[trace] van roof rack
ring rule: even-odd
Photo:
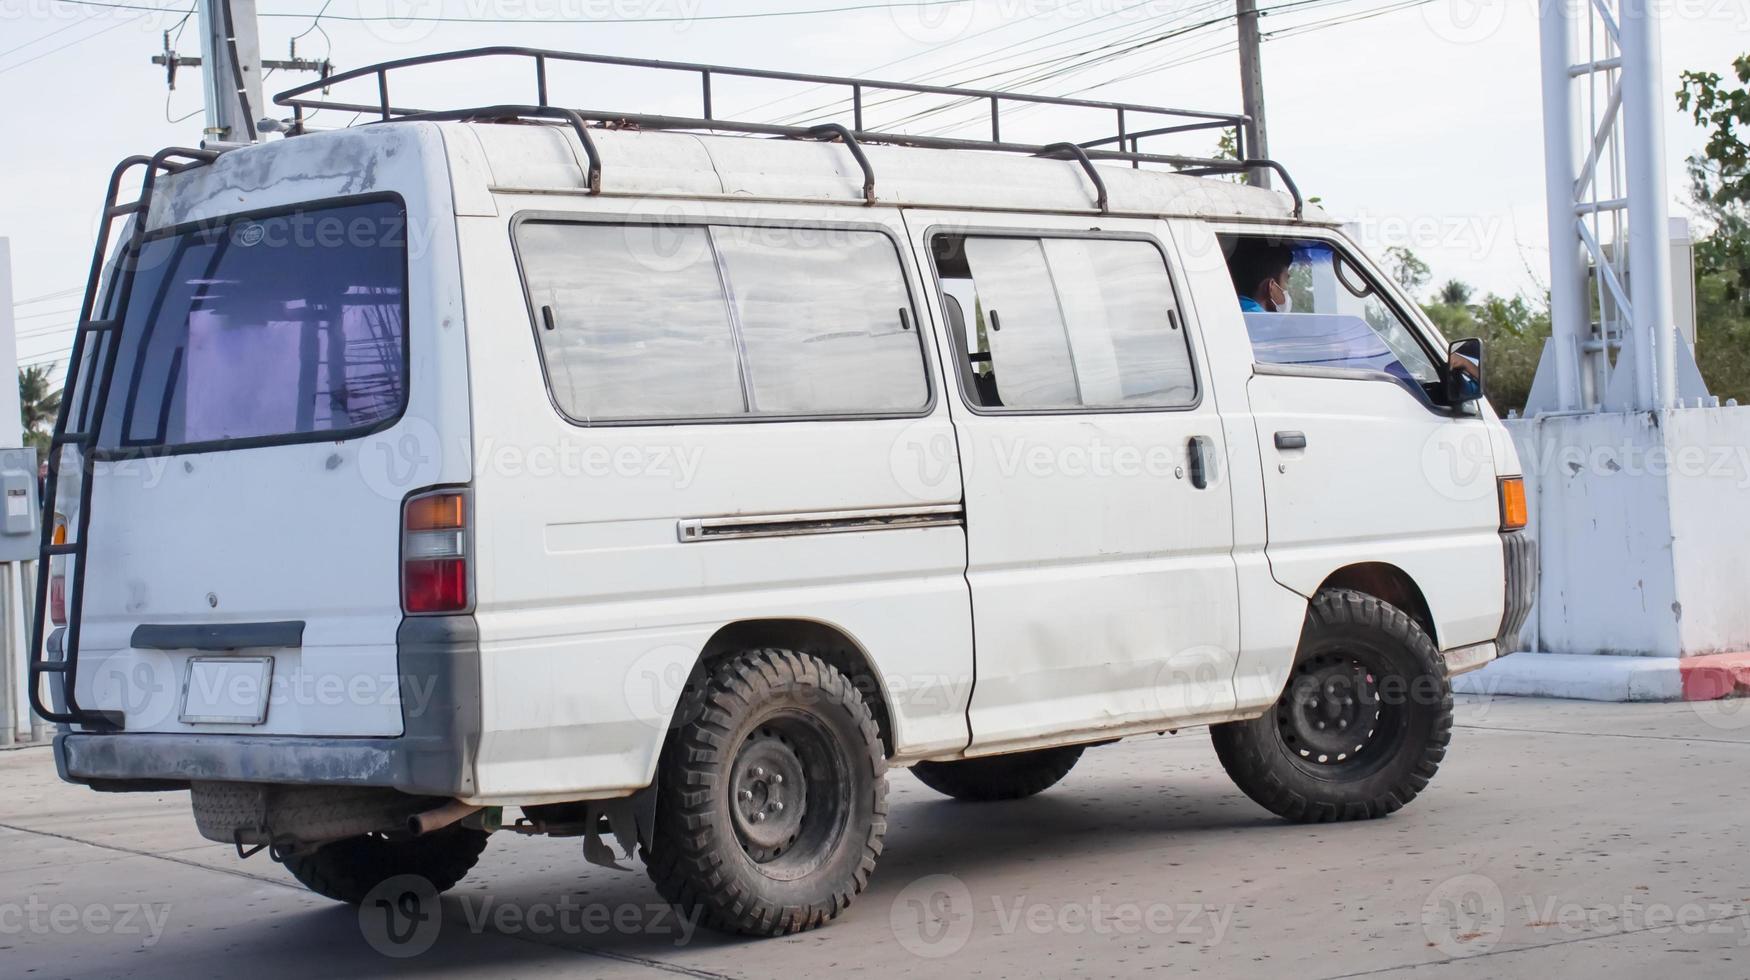
[[[549,119],[569,124],[579,137],[588,158],[587,187],[591,193],[601,193],[601,161],[589,129],[611,124],[647,129],[697,130],[843,142],[863,171],[865,204],[875,202],[875,173],[860,145],[875,143],[928,148],[990,150],[1078,161],[1096,188],[1099,210],[1108,209],[1104,183],[1091,161],[1102,160],[1157,164],[1194,176],[1241,173],[1266,169],[1276,172],[1293,200],[1295,218],[1302,215],[1303,198],[1286,169],[1275,160],[1246,158],[1244,140],[1250,120],[1246,115],[959,87],[634,58],[513,46],[490,46],[392,60],[345,71],[280,92],[274,103],[294,110],[291,134],[303,133],[306,111],[327,110],[374,114],[377,121],[440,120],[487,122],[516,119]],[[693,74],[700,83],[702,112],[692,117],[567,107],[554,101],[549,93],[548,66],[551,62],[580,63]],[[534,103],[425,110],[396,104],[390,98],[390,76],[401,69],[501,57],[531,60],[537,97]],[[850,89],[851,124],[788,125],[719,118],[714,112],[712,86],[717,75]],[[864,105],[870,92],[944,96],[957,104],[989,103],[989,139],[955,138],[865,130]],[[1028,145],[1001,139],[1001,111],[1008,104],[1053,105],[1095,111],[1116,123],[1106,136],[1086,141]],[[1197,131],[1232,129],[1236,136],[1236,160],[1142,152],[1141,142],[1147,138]],[[329,94],[330,87],[369,76],[376,80],[376,103],[342,102]]]

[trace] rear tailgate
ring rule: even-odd
[[[153,214],[123,326],[94,466],[77,687],[82,708],[123,713],[124,731],[390,737],[403,731],[403,701],[420,690],[404,691],[398,665],[400,514],[405,494],[420,487],[469,480],[466,363],[460,328],[461,319],[451,210],[441,140],[434,126],[393,126],[372,134],[324,134],[228,153],[210,166],[169,179]],[[55,510],[70,516],[77,502],[77,480],[64,479]]]

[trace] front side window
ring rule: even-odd
[[[1153,244],[1133,240],[940,235],[932,238],[932,251],[967,398],[979,407],[1042,410],[1068,410],[1182,407],[1196,403],[1197,391],[1188,340],[1176,316],[1174,295],[1163,256]]]
[[[373,429],[400,416],[407,399],[406,304],[406,216],[400,201],[374,201],[245,218],[149,238],[142,247],[118,346],[101,442],[109,450],[165,449],[240,441],[333,439]]]
[[[518,225],[517,241],[548,381],[555,403],[566,416],[580,423],[607,421],[901,413],[922,410],[929,400],[927,376],[902,269],[892,240],[880,232],[770,227],[617,225],[535,220]]]
[[[1256,235],[1222,236],[1230,273],[1257,363],[1312,368],[1334,368],[1378,371],[1426,387],[1440,384],[1441,376],[1432,357],[1359,265],[1324,241]]]

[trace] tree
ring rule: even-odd
[[[1413,293],[1431,280],[1431,271],[1428,265],[1407,248],[1402,246],[1393,246],[1386,249],[1384,257],[1394,279],[1407,293]]]
[[[1504,298],[1490,293],[1474,305],[1468,303],[1475,291],[1463,281],[1450,280],[1440,289],[1433,302],[1423,308],[1448,339],[1480,337],[1486,348],[1485,394],[1500,413],[1523,411],[1544,345],[1551,332],[1547,297],[1538,305],[1522,297]]]
[[[1694,245],[1698,364],[1713,394],[1750,402],[1750,150],[1741,134],[1741,127],[1750,127],[1750,57],[1750,53],[1733,60],[1736,87],[1712,71],[1683,71],[1676,101],[1709,134],[1702,152],[1688,158],[1691,197],[1704,231]]]
[[[47,454],[50,439],[49,430],[53,425],[59,409],[61,392],[53,387],[54,378],[48,365],[32,365],[19,370],[18,379],[21,408],[21,421],[24,431],[25,444],[37,448],[39,457]]]

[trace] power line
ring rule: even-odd
[[[95,19],[97,15],[93,14],[81,20],[76,20],[51,31],[0,52],[0,57],[4,57],[22,49],[34,45],[66,31],[83,25]]]
[[[622,18],[541,18],[473,17],[437,15],[400,17],[388,15],[327,15],[325,19],[332,21],[361,22],[497,24],[644,24],[687,23],[797,17],[886,9],[925,8],[963,5],[977,0],[897,0],[897,2],[876,2],[836,7],[789,11],[762,11],[745,13]],[[176,14],[182,11],[163,7],[96,0],[54,0],[57,2],[85,6]],[[276,12],[257,12],[258,18],[280,18],[305,19],[308,13]]]
[[[1014,91],[1021,87],[1066,78],[1128,58],[1162,41],[1189,36],[1234,21],[1236,12],[1187,26],[1116,52],[1102,53],[1110,44],[1079,53],[1093,56],[1079,63],[1065,64],[996,86],[997,90]],[[1067,94],[1076,95],[1163,69],[1191,63],[1234,50],[1238,43],[1229,41],[1210,48],[1202,49],[1188,56],[1181,51],[1138,70],[1077,89]],[[1289,31],[1300,33],[1380,15],[1432,0],[1402,0],[1386,7],[1283,29],[1265,37],[1282,35]],[[1354,0],[1290,0],[1260,9],[1260,14],[1343,4]],[[891,125],[899,125],[962,108],[968,100],[915,113]],[[1075,61],[1073,57],[1048,59],[1031,65],[1009,70],[1007,74],[1033,70],[1066,61]],[[934,135],[975,124],[981,120],[966,120],[926,130],[926,135]],[[1009,114],[1011,118],[1044,108],[1038,105],[1018,107]],[[1201,8],[1193,6],[1187,13]]]
[[[56,299],[83,292],[83,287],[69,287],[69,288],[15,301],[14,306],[24,306],[52,299]]]
[[[1025,37],[988,51],[975,54],[904,79],[909,82],[925,82],[958,69],[980,67],[1004,59],[1004,53],[1025,44],[1073,30],[1087,27],[1094,22],[1131,11],[1146,5],[1150,0],[1141,0],[1137,3],[1115,9],[1086,20]],[[1015,58],[1081,40],[1132,28],[1136,24],[1126,24],[1115,27],[1104,27],[1017,52],[1006,57]],[[846,99],[838,99],[788,116],[786,121],[806,120],[843,103]],[[998,30],[1027,22],[1023,19],[1008,22],[949,43],[962,43]],[[920,93],[912,93],[881,98],[865,105],[871,108],[913,97]],[[941,46],[867,70],[871,71],[937,51],[948,45]],[[1145,20],[1169,20],[1190,11],[1182,11],[1177,14],[1151,17]],[[1224,0],[1206,0],[1190,9],[1210,6]]]
[[[143,13],[114,23],[109,26],[78,38],[22,61],[0,69],[0,75],[29,65],[69,48],[93,39],[112,30],[135,23],[147,17],[150,13]],[[156,8],[149,8],[155,12],[168,13],[180,13],[175,10],[160,10]],[[71,2],[71,0],[61,0],[61,2]],[[89,23],[89,19],[80,23]]]

